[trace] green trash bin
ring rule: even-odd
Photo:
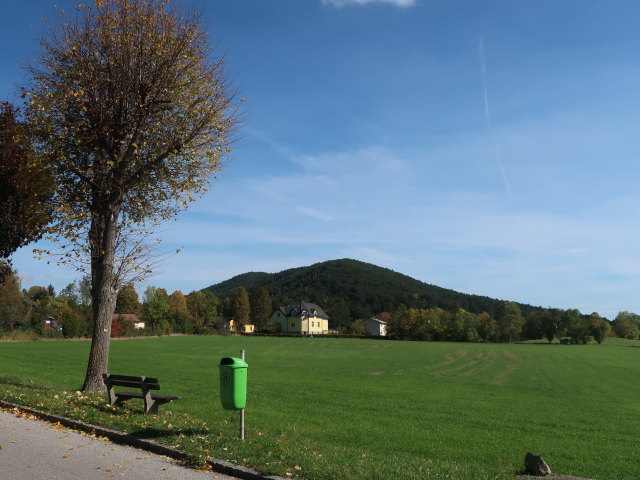
[[[230,357],[225,357],[220,360],[219,368],[220,378],[220,398],[223,408],[229,410],[243,410],[246,406],[247,382],[247,374],[248,364],[240,358]]]

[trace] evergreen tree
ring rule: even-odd
[[[76,282],[74,281],[68,285],[60,291],[59,296],[66,298],[70,306],[75,309],[80,303],[80,299]]]
[[[205,294],[206,304],[205,325],[210,328],[217,328],[218,312],[218,299],[214,293],[209,290],[204,290],[203,293]]]

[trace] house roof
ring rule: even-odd
[[[308,312],[312,316],[320,318],[329,319],[329,316],[317,305],[313,303],[304,302],[302,299],[301,301],[297,301],[284,306],[280,306],[279,309],[285,316],[290,317],[297,317],[301,316],[302,312]]]
[[[376,318],[370,318],[365,322],[375,322],[379,324],[386,325],[387,325],[387,322],[383,321]]]
[[[112,320],[127,321],[134,323],[139,323],[142,321],[134,314],[113,314],[112,316]]]

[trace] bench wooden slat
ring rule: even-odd
[[[145,408],[145,413],[156,413],[159,405],[173,401],[182,398],[178,396],[151,394],[149,390],[159,390],[160,386],[157,378],[153,377],[139,377],[124,375],[117,375],[105,373],[103,379],[107,388],[107,394],[110,405],[118,405],[127,400],[134,398],[139,398],[144,400]],[[115,391],[115,386],[119,387],[134,388],[140,389],[142,392],[119,391]]]
[[[145,395],[139,392],[116,392],[117,396],[125,399],[134,398],[139,398],[144,399]],[[169,402],[175,400],[182,398],[180,396],[162,395],[152,394],[152,398],[156,400]]]
[[[139,382],[143,379],[150,383],[158,383],[158,378],[154,377],[132,376],[127,375],[111,374],[103,374],[103,378],[107,377],[113,381],[122,381]]]
[[[119,381],[107,380],[111,385],[117,387],[136,388],[140,388],[144,385],[147,389],[154,390],[159,390],[160,388],[159,383],[153,383],[126,381]]]

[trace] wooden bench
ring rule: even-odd
[[[107,389],[107,393],[109,404],[113,406],[121,405],[125,401],[134,398],[144,399],[145,413],[157,413],[158,406],[182,398],[178,396],[152,394],[151,390],[159,390],[160,386],[157,378],[141,376],[135,376],[119,375],[104,373],[103,379]],[[140,392],[134,391],[115,391],[114,387],[126,387],[140,390]]]

